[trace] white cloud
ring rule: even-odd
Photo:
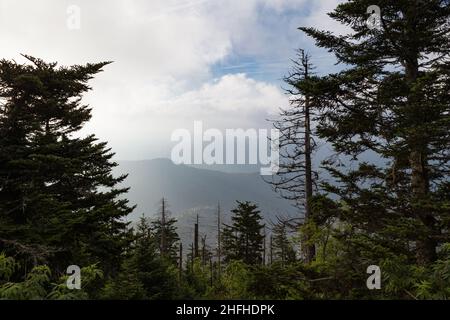
[[[279,108],[287,105],[288,98],[277,85],[254,80],[243,74],[227,75],[204,84],[196,90],[190,90],[179,95],[160,100],[155,98],[146,108],[142,107],[136,110],[130,110],[126,108],[116,110],[107,116],[100,117],[95,117],[86,130],[91,132],[95,127],[101,137],[108,137],[114,150],[118,152],[119,158],[140,158],[154,157],[156,152],[162,152],[157,156],[168,156],[172,144],[170,138],[173,131],[182,128],[192,130],[194,121],[203,121],[205,128],[217,128],[223,131],[228,128],[270,128],[270,124],[267,119],[273,119]],[[96,99],[103,100],[100,95],[91,95],[93,106]]]
[[[159,111],[166,112],[173,116],[181,113],[183,109],[188,109],[191,116],[214,114],[222,115],[226,113],[237,116],[244,117],[250,116],[254,113],[263,113],[272,114],[277,111],[279,107],[286,104],[286,97],[277,86],[259,81],[249,78],[244,74],[234,74],[232,75],[226,75],[209,83],[207,83],[197,90],[187,92],[171,100],[159,104]]]
[[[255,60],[263,61],[267,69],[273,71],[286,63],[286,71],[295,49],[304,41],[297,27],[310,24],[328,27],[325,14],[334,7],[338,0],[126,0],[42,0],[38,1],[20,0],[0,0],[0,57],[23,61],[19,54],[24,53],[65,64],[74,64],[110,60],[115,61],[91,82],[94,90],[87,95],[86,101],[92,105],[94,117],[86,130],[98,134],[101,139],[109,142],[120,158],[147,158],[167,153],[166,141],[170,138],[172,128],[187,127],[195,120],[203,120],[211,127],[256,127],[266,125],[265,119],[278,108],[286,104],[286,98],[278,85],[249,78],[253,74],[224,75],[214,81],[212,68],[225,61],[243,56]],[[78,5],[81,10],[81,30],[69,30],[66,26],[68,5]],[[305,17],[305,9],[312,7],[312,13]],[[284,71],[280,71],[273,83],[283,76]]]

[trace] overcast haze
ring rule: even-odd
[[[320,63],[319,73],[335,69],[334,61],[327,53],[314,48],[313,43],[296,29],[300,26],[311,26],[339,31],[343,27],[336,25],[326,16],[340,1],[334,0],[210,0],[185,1],[151,0],[129,1],[110,0],[82,1],[47,0],[32,1],[18,0],[0,0],[0,15],[1,57],[23,62],[20,52],[67,65],[103,61],[115,61],[91,82],[93,89],[84,100],[93,107],[93,120],[83,129],[85,133],[94,133],[102,140],[106,140],[117,154],[117,159],[135,160],[169,156],[171,147],[170,136],[173,130],[180,128],[193,129],[193,120],[203,120],[205,128],[268,128],[267,118],[273,118],[279,108],[288,104],[280,79],[288,72],[295,50],[300,47],[310,50],[316,63]],[[77,5],[81,10],[81,29],[73,30],[67,29],[67,7]]]

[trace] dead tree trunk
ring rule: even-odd
[[[183,247],[181,242],[180,241],[179,252],[179,280],[183,279],[182,278],[182,274],[183,268],[182,269],[183,263]]]
[[[165,200],[163,197],[162,201],[161,212],[161,240],[160,238],[161,246],[161,256],[165,256],[167,252],[166,243],[167,243],[166,238],[166,207]]]
[[[305,126],[305,194],[305,223],[309,223],[311,219],[311,202],[313,194],[312,166],[311,156],[312,152],[311,141],[311,129],[310,106],[310,98],[306,96],[304,108],[305,118],[304,124]],[[305,261],[309,263],[314,259],[316,254],[315,245],[310,243],[310,238],[307,233],[304,237],[305,246],[301,246],[304,248]],[[305,54],[303,63],[305,72],[305,79],[307,80],[309,77],[309,57]]]
[[[217,220],[217,246],[218,266],[218,277],[220,280],[221,276],[221,216],[220,203],[218,203]]]
[[[194,252],[195,256],[193,257],[198,258],[199,256],[199,218],[197,214],[197,220],[194,229]]]

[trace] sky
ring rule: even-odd
[[[280,108],[288,106],[288,97],[283,90],[282,77],[288,73],[297,48],[305,48],[310,54],[319,74],[337,70],[333,56],[315,47],[313,41],[296,29],[301,26],[308,26],[340,33],[345,29],[326,15],[335,8],[340,0],[87,0],[0,0],[0,57],[25,62],[21,53],[66,65],[105,61],[114,61],[90,83],[93,89],[82,100],[93,108],[93,116],[81,134],[95,133],[101,141],[107,141],[119,160],[141,160],[169,156],[174,143],[170,140],[173,130],[184,128],[192,131],[195,121],[202,121],[205,129],[250,128],[258,129],[271,128],[267,119],[274,119]]]

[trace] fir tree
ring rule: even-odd
[[[158,215],[158,218],[151,222],[151,226],[152,232],[154,236],[157,240],[159,244],[157,248],[158,251],[161,256],[166,258],[174,263],[178,262],[177,261],[180,237],[178,236],[176,224],[177,220],[170,217],[170,212],[168,209],[168,204],[164,197],[161,201],[161,204]]]
[[[289,227],[287,222],[280,220],[272,227],[273,239],[273,248],[272,246],[273,254],[273,261],[277,261],[284,265],[295,262],[296,258],[296,254],[293,246],[292,245],[288,235],[289,233]]]
[[[264,226],[261,222],[262,218],[258,209],[257,205],[249,202],[241,202],[237,201],[238,205],[236,208],[231,211],[233,215],[231,219],[232,223],[231,225],[225,225],[222,233],[223,249],[226,263],[232,260],[241,260],[245,263],[251,265],[261,264],[262,262],[263,244],[264,236],[262,232]]]
[[[150,222],[143,215],[140,219],[136,227],[135,236],[135,241],[130,249],[128,253],[128,257],[124,262],[122,269],[118,276],[110,280],[105,290],[104,296],[109,299],[170,299],[176,296],[177,281],[175,268],[171,269],[171,266],[165,258],[161,257],[159,251],[160,239],[155,236]]]
[[[47,261],[57,270],[61,271],[71,264],[86,265],[99,262],[106,271],[114,271],[120,263],[121,254],[128,241],[127,224],[121,219],[132,211],[125,200],[118,198],[128,190],[117,186],[126,176],[114,177],[110,171],[117,165],[111,160],[113,154],[104,143],[100,142],[92,135],[82,138],[75,135],[91,117],[91,108],[81,102],[82,95],[89,90],[88,81],[110,62],[64,67],[57,67],[57,63],[48,63],[33,57],[25,56],[29,63],[23,64],[5,60],[0,61],[0,167],[0,250],[11,253],[32,265]]]
[[[446,0],[377,1],[381,11],[380,28],[371,28],[366,23],[368,16],[365,11],[373,2],[366,0],[353,0],[339,5],[329,16],[354,30],[348,35],[335,35],[330,32],[307,28],[300,28],[316,40],[317,45],[334,53],[338,61],[347,65],[345,70],[325,77],[311,89],[320,99],[322,109],[317,130],[320,136],[331,143],[339,156],[346,156],[357,165],[343,170],[337,167],[339,163],[330,161],[325,164],[337,183],[325,185],[328,191],[338,195],[343,205],[340,218],[348,223],[368,241],[386,248],[397,254],[416,255],[417,263],[424,265],[435,260],[438,247],[449,239],[449,215],[448,205],[450,197],[449,177],[450,111],[450,27],[448,23],[450,16],[450,2]]]

